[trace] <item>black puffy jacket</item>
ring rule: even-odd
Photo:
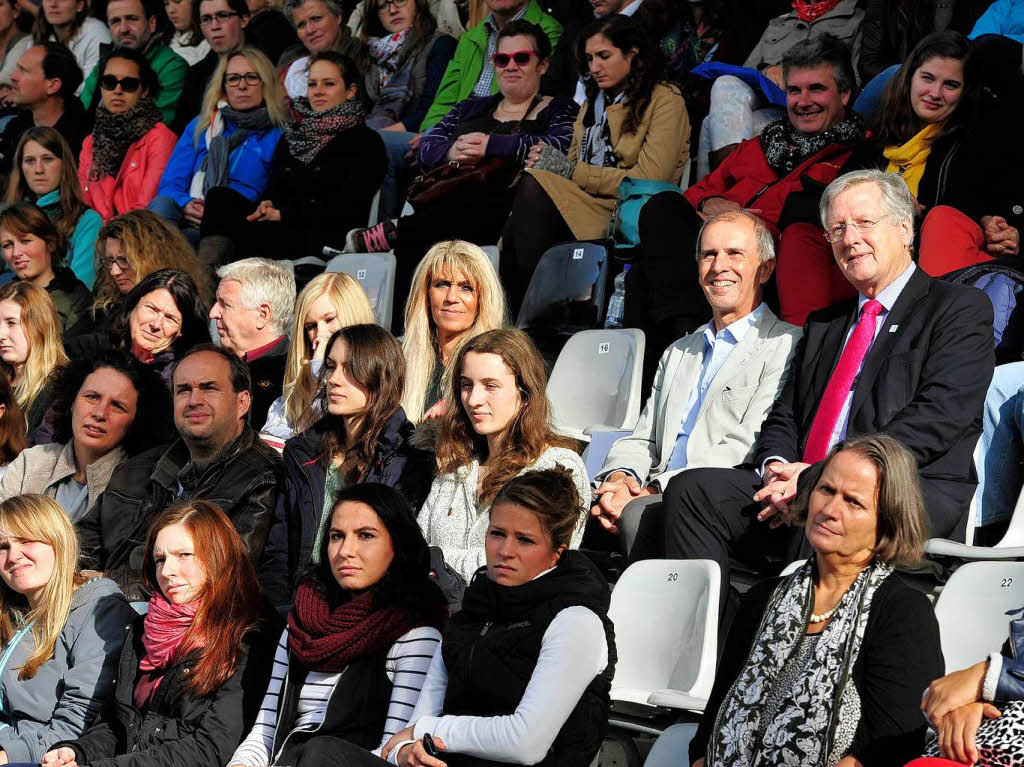
[[[309,429],[286,441],[283,454],[285,475],[282,490],[277,500],[273,524],[267,541],[265,561],[260,574],[261,582],[271,602],[278,606],[290,603],[298,577],[309,562],[315,537],[321,521],[326,481],[327,458],[322,448],[327,422],[323,419]],[[409,503],[412,513],[417,514],[424,503],[433,480],[435,465],[433,454],[410,444],[414,430],[403,409],[399,407],[389,420],[379,440],[377,452],[366,476],[362,481],[382,483],[400,491]]]
[[[57,743],[52,748],[68,747],[74,750],[77,763],[91,767],[224,767],[241,740],[253,725],[268,684],[281,623],[275,612],[268,608],[261,626],[247,634],[243,640],[245,647],[230,678],[213,694],[197,698],[182,689],[202,651],[190,652],[169,667],[145,710],[137,709],[133,699],[140,663],[145,654],[142,642],[145,616],[139,616],[129,629],[121,653],[115,693],[96,722],[76,740]]]
[[[224,510],[239,534],[251,559],[261,574],[265,564],[264,550],[283,473],[281,459],[246,425],[242,433],[211,461],[190,465],[188,448],[182,440],[146,451],[122,463],[114,473],[96,505],[77,525],[83,562],[116,581],[130,600],[148,599],[141,573],[143,550],[150,524],[157,514],[177,501],[200,499],[216,504]]]

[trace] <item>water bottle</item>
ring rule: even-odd
[[[604,326],[606,328],[621,328],[624,314],[625,292],[625,276],[631,265],[626,264],[623,269],[614,279],[614,291],[610,298]]]

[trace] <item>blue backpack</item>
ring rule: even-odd
[[[942,279],[954,283],[972,286],[984,292],[991,301],[994,312],[993,336],[996,355],[996,364],[1021,361],[1024,357],[1024,267],[1019,256],[1012,256],[966,267],[944,275]]]

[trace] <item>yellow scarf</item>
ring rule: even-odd
[[[923,175],[930,152],[932,143],[942,130],[943,123],[930,123],[911,139],[901,146],[892,145],[885,148],[883,153],[885,158],[890,160],[885,173],[896,173],[902,176],[913,195],[917,197],[919,184]]]

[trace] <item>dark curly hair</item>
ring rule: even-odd
[[[64,444],[72,440],[72,406],[82,386],[89,375],[100,369],[109,368],[123,375],[131,381],[137,393],[136,415],[121,445],[127,454],[132,455],[153,446],[170,442],[175,435],[172,417],[172,403],[168,387],[156,372],[123,351],[109,349],[89,358],[75,360],[60,370],[53,379],[55,394],[51,410],[56,416],[53,442]]]
[[[206,309],[199,294],[198,288],[190,275],[181,270],[173,268],[162,268],[144,277],[125,297],[112,323],[110,333],[111,341],[115,348],[127,351],[131,349],[130,326],[130,315],[144,296],[162,288],[169,293],[182,316],[180,333],[170,347],[175,359],[181,359],[184,354],[195,346],[210,342],[209,328]]]
[[[402,605],[419,612],[445,607],[447,603],[442,592],[430,575],[430,557],[429,550],[407,500],[396,489],[380,483],[364,483],[344,488],[335,496],[330,514],[342,503],[349,502],[363,503],[373,509],[391,537],[394,557],[388,571],[373,590],[373,605],[376,610],[395,605]],[[333,601],[347,598],[334,576],[328,554],[330,518],[322,521],[326,530],[320,542],[319,564],[311,567],[307,574],[320,583]]]
[[[575,52],[578,68],[583,75],[587,99],[587,111],[584,117],[584,125],[592,125],[594,121],[594,103],[599,89],[590,72],[586,54],[586,42],[595,35],[602,35],[624,54],[634,52],[630,70],[620,90],[625,94],[626,116],[623,128],[625,133],[633,133],[638,129],[644,112],[649,104],[654,86],[661,79],[664,61],[660,48],[640,24],[631,18],[617,14],[613,14],[594,21],[584,28],[577,39]]]

